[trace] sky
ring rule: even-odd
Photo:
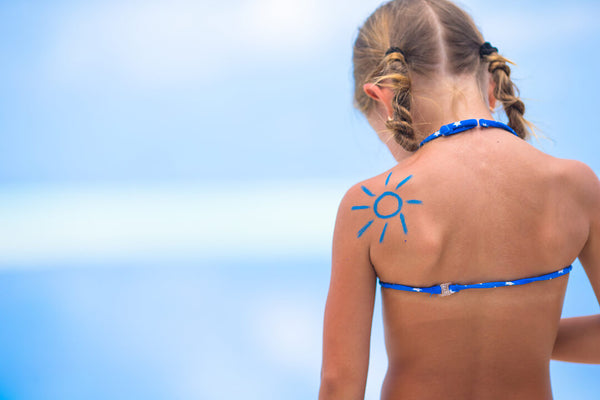
[[[63,399],[120,397],[179,398],[235,398],[217,394],[227,372],[248,387],[247,398],[292,398],[287,385],[305,398],[315,391],[320,363],[320,328],[328,278],[329,247],[337,205],[348,186],[389,169],[395,162],[352,104],[351,48],[358,26],[381,2],[352,0],[140,1],[23,0],[0,2],[0,136],[0,286],[6,288],[0,302],[8,328],[0,352],[15,368],[0,370],[0,399],[40,399],[45,391]],[[516,63],[512,73],[527,107],[527,114],[545,136],[531,143],[554,156],[582,160],[600,174],[599,137],[589,128],[599,105],[598,51],[600,4],[593,1],[507,1],[496,3],[475,0],[459,2],[473,15],[485,38]],[[589,378],[599,367],[553,364],[556,399],[582,385],[580,399],[596,390]],[[564,315],[598,313],[597,304],[580,268],[570,282]],[[371,374],[367,398],[376,398],[386,362],[376,313]],[[38,392],[26,385],[31,370],[37,371]],[[150,380],[153,396],[137,389]],[[239,315],[236,320],[220,317],[220,311]],[[245,339],[234,334],[237,330],[251,333]],[[110,371],[114,379],[102,386]]]
[[[260,0],[234,2],[148,1],[58,1],[48,2],[31,1],[1,2],[3,20],[1,49],[4,55],[0,126],[7,137],[0,159],[0,181],[10,183],[70,182],[77,183],[193,180],[201,182],[317,178],[359,178],[385,169],[392,161],[351,104],[351,45],[358,26],[379,2],[373,1]],[[550,153],[593,161],[593,154],[580,146],[587,129],[573,121],[573,116],[593,112],[595,103],[585,99],[589,89],[598,84],[594,68],[599,56],[590,51],[599,32],[595,21],[600,5],[593,2],[505,2],[491,13],[483,1],[466,2],[487,39],[519,64],[514,73],[528,107],[527,114],[554,142],[541,142]]]

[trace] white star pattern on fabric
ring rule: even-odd
[[[459,292],[466,289],[481,288],[494,288],[518,285],[524,285],[531,282],[554,279],[565,274],[568,274],[572,269],[572,265],[558,270],[558,271],[534,277],[518,279],[514,281],[481,282],[476,284],[454,285],[455,290],[450,289],[451,283],[443,283],[437,286],[427,287],[424,288],[405,286],[387,283],[379,281],[382,287],[415,292],[423,292],[432,294],[437,294],[441,296],[447,296],[451,294]]]
[[[434,139],[443,136],[447,136],[465,131],[476,127],[479,125],[482,127],[494,127],[503,129],[517,136],[516,132],[506,124],[497,121],[480,119],[479,121],[476,119],[469,119],[467,120],[459,121],[443,125],[439,130],[423,139],[419,145],[420,147]]]

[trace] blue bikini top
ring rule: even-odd
[[[538,281],[552,280],[567,274],[572,270],[572,264],[566,267],[554,272],[538,276],[508,281],[500,281],[461,285],[462,284],[443,283],[443,284],[427,287],[415,287],[379,281],[382,288],[386,288],[414,292],[419,292],[433,294],[438,294],[442,296],[447,296],[465,289],[478,289],[493,288],[509,286],[522,285]]]
[[[518,135],[512,128],[505,124],[497,121],[482,119],[477,120],[475,119],[469,119],[448,124],[443,126],[437,131],[426,138],[420,143],[419,147],[421,147],[425,144],[439,137],[452,135],[472,129],[478,126],[478,125],[484,128],[498,128],[506,130],[518,137]]]
[[[522,285],[538,281],[543,281],[557,278],[567,274],[572,270],[572,264],[566,267],[554,272],[538,276],[508,281],[498,281],[464,285],[458,284],[448,283],[427,287],[415,287],[398,284],[379,281],[382,288],[388,288],[397,290],[435,294],[446,296],[467,289],[474,289],[493,288],[518,285]],[[481,119],[468,119],[445,125],[431,135],[426,138],[420,143],[419,147],[439,137],[453,135],[480,126],[486,128],[498,128],[506,130],[518,137],[517,133],[507,125],[503,123],[491,120]]]

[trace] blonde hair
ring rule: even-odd
[[[454,75],[473,74],[481,81],[487,68],[496,86],[493,94],[502,105],[508,118],[508,124],[522,139],[527,139],[533,131],[533,125],[524,118],[525,106],[518,94],[518,90],[510,77],[510,61],[496,52],[481,56],[479,50],[485,41],[470,16],[456,5],[446,0],[393,0],[380,6],[365,22],[359,30],[353,51],[354,79],[355,83],[354,94],[355,106],[366,115],[375,107],[375,100],[366,95],[363,89],[364,84],[370,83],[393,89],[393,117],[385,124],[393,133],[395,140],[408,151],[415,151],[419,147],[411,116],[411,73],[429,77],[440,71]],[[386,52],[392,47],[397,47],[403,51]]]

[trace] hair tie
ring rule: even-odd
[[[385,52],[385,56],[386,56],[393,53],[398,53],[402,54],[402,55],[405,59],[406,57],[403,51],[398,47],[391,47]]]
[[[481,57],[487,56],[493,53],[497,53],[498,49],[497,48],[492,46],[489,42],[485,42],[480,46],[479,53]]]

